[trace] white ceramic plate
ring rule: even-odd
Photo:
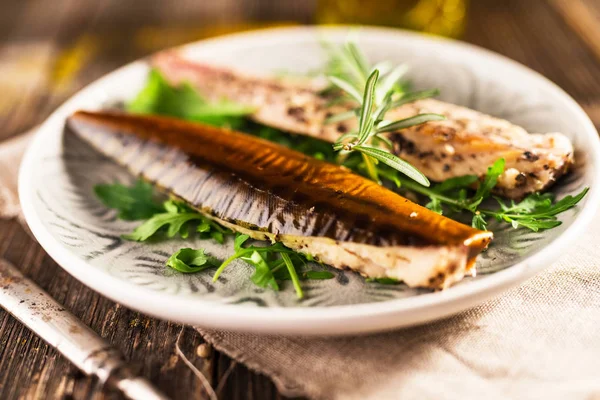
[[[151,245],[122,241],[119,236],[131,230],[137,223],[118,221],[114,212],[105,209],[93,195],[92,188],[97,183],[134,180],[125,171],[91,149],[72,135],[63,133],[64,119],[76,109],[98,109],[108,104],[132,98],[144,84],[149,69],[145,61],[137,61],[106,76],[81,91],[62,106],[43,124],[25,157],[20,176],[20,196],[27,222],[38,240],[51,256],[71,274],[91,288],[124,305],[156,317],[213,328],[287,334],[344,334],[379,331],[421,323],[452,314],[476,305],[539,272],[564,252],[570,242],[581,235],[594,213],[600,197],[600,152],[596,129],[581,108],[562,90],[536,73],[503,57],[470,45],[396,30],[363,28],[358,41],[373,62],[388,58],[396,63],[407,62],[411,67],[410,79],[416,88],[440,88],[443,99],[510,120],[533,132],[561,131],[568,135],[583,154],[578,154],[580,167],[555,189],[559,196],[577,192],[587,185],[592,189],[580,206],[562,215],[563,226],[538,234],[522,230],[500,229],[490,249],[480,257],[477,277],[468,279],[444,292],[432,293],[403,286],[368,283],[354,273],[335,270],[336,280],[305,282],[306,299],[298,303],[290,284],[280,292],[256,288],[248,281],[249,267],[241,263],[227,269],[220,281],[213,284],[208,274],[183,275],[163,267],[167,256],[182,246],[204,247],[217,256],[229,253],[231,244],[220,246],[213,243],[175,240]],[[319,45],[321,34],[333,41],[343,42],[348,29],[286,28],[233,35],[196,43],[180,48],[186,56],[261,74],[284,70],[299,72],[317,69],[326,59]]]

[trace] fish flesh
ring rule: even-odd
[[[462,278],[480,252],[492,240],[492,233],[475,229],[442,216],[416,204],[387,189],[340,166],[324,162],[271,142],[241,133],[165,117],[139,116],[110,112],[77,112],[68,118],[67,127],[101,152],[172,195],[185,201],[200,212],[229,228],[257,239],[279,242],[299,252],[310,254],[317,260],[337,268],[350,269],[372,278],[395,278],[410,286],[443,289]]]
[[[115,112],[90,112],[80,111],[67,118],[67,130],[75,133],[99,151],[175,197],[181,199],[208,217],[237,232],[247,234],[256,239],[280,242],[296,251],[312,255],[317,260],[337,268],[354,270],[367,277],[399,279],[410,286],[442,289],[461,279],[473,264],[477,256],[492,240],[492,233],[475,229],[435,213],[408,200],[378,184],[353,173],[346,168],[318,160],[277,144],[247,134],[166,117],[140,116]]]
[[[505,159],[506,170],[499,180],[494,193],[513,199],[519,199],[530,193],[546,190],[574,164],[573,147],[569,139],[561,133],[529,133],[524,129],[505,120],[497,118],[460,106],[432,99],[422,99],[391,110],[386,115],[386,120],[397,120],[423,113],[434,113],[444,115],[447,120],[430,122],[387,134],[394,146],[394,153],[415,166],[434,182],[440,182],[450,178],[467,175],[485,176],[488,167],[501,158]],[[226,98],[255,108],[252,118],[259,122],[288,132],[316,137],[333,143],[344,133],[356,130],[357,122],[355,117],[332,124],[324,123],[328,117],[351,110],[356,104],[350,103],[331,105],[331,99],[308,85],[291,84],[273,79],[253,77],[222,68],[190,61],[173,53],[160,53],[152,59],[152,65],[160,71],[171,84],[189,83],[199,90],[202,95],[215,100]]]

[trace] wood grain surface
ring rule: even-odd
[[[20,1],[8,0],[0,3],[0,140],[14,136],[41,122],[64,100],[83,86],[118,66],[162,48],[229,31],[283,23],[311,23],[315,3],[310,1],[282,2],[274,0],[228,0],[209,2],[185,1],[53,0]],[[210,349],[193,329],[151,318],[123,307],[95,293],[64,272],[39,246],[16,221],[0,221],[0,255],[16,265],[93,329],[121,350],[139,370],[169,396],[176,399],[206,399],[207,395],[200,381],[175,352],[175,344],[182,329],[180,348],[189,360],[205,374],[221,399],[274,399],[282,397],[268,379],[232,362],[228,357]],[[600,34],[579,27],[594,25],[589,21],[600,14],[600,1],[596,0],[476,0],[471,2],[465,40],[503,54],[536,70],[555,82],[581,103],[598,126],[600,120]],[[64,359],[10,316],[0,310],[0,399],[119,399],[119,394],[105,392],[93,379],[82,375]]]

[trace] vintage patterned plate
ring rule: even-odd
[[[213,328],[287,334],[344,334],[385,330],[429,321],[472,307],[541,271],[563,253],[569,243],[581,235],[595,212],[600,196],[600,152],[596,129],[581,108],[562,90],[538,74],[506,58],[467,44],[389,29],[363,28],[358,42],[372,60],[390,59],[396,63],[407,62],[411,67],[410,77],[416,88],[440,88],[443,99],[510,120],[534,132],[560,131],[568,135],[583,154],[578,154],[579,167],[555,189],[559,195],[577,192],[587,185],[593,188],[580,206],[562,215],[563,226],[543,233],[506,229],[496,231],[496,239],[477,265],[477,277],[468,279],[444,292],[432,293],[403,286],[367,283],[355,273],[334,270],[335,280],[303,282],[307,298],[297,302],[292,286],[287,284],[281,292],[260,289],[249,283],[250,268],[242,263],[227,269],[222,280],[213,285],[210,273],[184,275],[163,267],[166,257],[183,246],[205,247],[217,257],[231,252],[231,243],[221,246],[210,242],[174,240],[150,245],[123,241],[120,235],[131,230],[137,223],[118,221],[114,212],[104,208],[94,196],[92,188],[97,183],[134,180],[128,173],[71,135],[63,132],[65,117],[77,109],[94,109],[132,98],[144,84],[148,70],[145,61],[137,61],[106,76],[81,91],[62,106],[43,124],[25,157],[20,176],[20,196],[27,222],[38,240],[51,256],[71,274],[95,290],[118,302],[156,317]],[[325,58],[318,41],[323,36],[340,43],[346,38],[347,28],[303,28],[269,30],[233,35],[195,43],[181,49],[187,56],[262,74],[284,70],[298,72],[313,70],[323,64]]]

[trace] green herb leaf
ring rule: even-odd
[[[492,166],[488,168],[487,173],[483,181],[479,186],[475,195],[471,201],[470,207],[475,208],[486,198],[490,195],[492,189],[496,186],[499,176],[504,173],[505,165],[505,160],[502,158],[496,161]]]
[[[319,271],[314,270],[310,271],[306,271],[302,274],[304,279],[317,280],[325,280],[335,278],[334,274],[328,271]]]
[[[324,120],[324,124],[330,124],[339,122],[344,121],[357,116],[355,110],[349,110],[349,111],[341,113],[335,114],[332,116]]]
[[[374,181],[378,183],[380,183],[379,176],[379,171],[376,164],[377,164],[377,159],[374,158],[370,156],[365,152],[361,152],[361,154],[363,158],[364,165],[367,172],[367,175]],[[358,151],[361,151],[359,147]]]
[[[345,92],[349,95],[355,100],[360,103],[362,101],[362,97],[358,90],[352,86],[352,84],[344,80],[334,76],[329,76],[328,79],[336,86]]]
[[[386,151],[380,149],[367,146],[354,146],[354,149],[374,158],[395,169],[414,180],[420,184],[426,187],[430,186],[430,183],[426,176],[413,166],[407,162]]]
[[[588,192],[588,188],[585,188],[578,194],[574,196],[569,195],[552,205],[553,197],[551,194],[533,194],[528,196],[519,203],[511,202],[510,206],[505,205],[501,200],[496,199],[502,211],[483,210],[483,212],[496,218],[497,220],[509,223],[515,228],[524,227],[536,232],[541,230],[553,228],[560,225],[561,223],[556,216],[578,204]]]
[[[386,111],[394,109],[406,104],[408,104],[420,100],[432,97],[439,96],[439,89],[429,89],[431,90],[426,90],[414,92],[405,93],[397,100],[390,103],[389,107]]]
[[[369,282],[373,282],[381,284],[392,285],[398,284],[401,282],[398,280],[393,278],[385,277],[383,278],[367,278],[366,281]]]
[[[290,276],[298,298],[300,299],[303,298],[303,293],[295,267],[291,259],[289,254],[283,253],[282,252],[281,257],[284,262],[286,266]]]
[[[489,198],[491,192],[497,183],[499,176],[504,172],[505,164],[504,159],[499,159],[488,170],[486,176],[479,186],[476,192],[471,198],[467,198],[467,189],[477,180],[472,176],[453,178],[431,188],[427,188],[412,181],[399,178],[404,188],[429,197],[430,201],[426,206],[437,212],[443,212],[441,205],[445,204],[455,211],[467,211],[472,213],[472,227],[483,230],[487,229],[487,218],[492,217],[498,221],[508,223],[515,229],[521,227],[536,231],[553,228],[560,225],[557,215],[577,205],[587,194],[589,188],[585,188],[575,196],[570,195],[553,204],[554,197],[551,193],[541,194],[535,193],[528,196],[519,203],[512,201],[509,206],[502,200],[495,197],[500,210],[483,209],[479,207],[483,200]]]
[[[443,214],[443,211],[442,204],[439,198],[435,197],[431,198],[430,202],[426,204],[426,208],[430,209],[432,211],[437,213],[441,215]]]
[[[131,102],[126,105],[127,111],[134,113],[165,115],[218,126],[238,126],[244,123],[243,117],[253,112],[253,108],[237,104],[227,100],[222,100],[216,103],[207,102],[191,85],[186,83],[176,87],[169,84],[159,72],[153,69],[150,73],[146,85],[138,95]]]
[[[345,45],[347,50],[351,57],[354,62],[351,64],[356,65],[357,77],[363,81],[366,79],[369,73],[369,64],[364,54],[359,50],[357,46],[353,41],[349,40]]]
[[[425,113],[397,121],[385,124],[377,128],[377,133],[389,132],[396,131],[410,127],[428,122],[445,120],[446,119],[443,115],[427,113]]]
[[[258,286],[263,288],[268,286],[272,288],[273,290],[278,291],[279,287],[268,264],[258,251],[254,251],[249,258],[246,258],[245,261],[249,263],[255,267],[255,271],[251,278],[252,282]]]
[[[408,71],[408,65],[402,64],[393,69],[383,80],[380,86],[377,90],[377,96],[378,102],[382,102],[387,94],[393,92],[393,89],[402,76]]]
[[[487,230],[487,222],[482,214],[476,212],[473,216],[472,222],[472,226],[477,229],[483,230]]]
[[[234,248],[236,252],[240,251],[242,249],[242,245],[250,238],[248,235],[242,234],[237,234],[234,241]]]
[[[374,123],[371,117],[373,110],[373,104],[375,97],[375,88],[379,75],[379,71],[375,70],[369,77],[366,84],[359,118],[359,122],[358,145],[363,144],[368,138],[371,132]]]
[[[406,67],[400,66],[392,69],[378,84],[381,73],[378,68],[372,68],[368,79],[366,74],[369,69],[366,58],[353,42],[349,41],[341,49],[335,46],[326,45],[332,55],[329,65],[328,77],[332,83],[360,103],[359,121],[359,128],[357,133],[352,132],[341,137],[334,143],[333,149],[337,151],[343,150],[348,152],[362,148],[365,169],[369,178],[379,183],[378,161],[395,168],[402,173],[409,171],[410,177],[429,187],[429,180],[413,166],[389,152],[384,156],[381,149],[374,154],[370,154],[381,144],[392,150],[393,146],[385,137],[377,134],[384,132],[401,129],[429,121],[444,119],[444,117],[436,114],[424,114],[398,121],[389,122],[383,121],[384,114],[389,110],[392,104],[392,99],[403,93],[398,88],[398,80],[406,71]],[[333,116],[327,121],[339,121],[351,117],[351,113],[346,112],[339,116]],[[384,73],[390,70],[389,63],[381,64],[385,69]],[[415,98],[431,94],[432,92],[418,94]]]
[[[126,186],[118,183],[112,184],[99,184],[94,187],[94,192],[106,207],[118,210],[118,218],[125,220],[137,220],[146,219],[157,213],[165,211],[160,204],[156,202],[154,198],[152,185],[140,180],[132,186]]]
[[[224,240],[224,235],[222,232],[218,231],[211,231],[209,234],[211,238],[220,244],[223,244],[225,239]]]
[[[458,189],[469,188],[478,181],[478,177],[475,175],[467,175],[458,177],[450,178],[435,186],[433,190],[438,193],[445,193],[454,190]]]
[[[166,265],[171,268],[183,273],[196,273],[212,267],[217,267],[220,263],[217,259],[204,253],[204,249],[195,250],[190,248],[182,248],[175,253],[167,260]]]
[[[167,237],[171,238],[182,231],[182,229],[187,222],[194,220],[201,220],[203,219],[202,215],[195,213],[179,213],[181,214],[167,212],[169,213],[156,214],[134,230],[131,234],[123,235],[122,237],[127,240],[138,241],[146,241],[165,228]],[[181,236],[187,236],[185,233]]]
[[[541,200],[538,206],[534,210],[534,214],[541,215],[550,215],[554,216],[570,209],[579,203],[585,196],[589,192],[589,187],[586,187],[578,194],[574,196],[569,195],[552,205],[547,203],[547,198],[542,197],[538,198]]]

